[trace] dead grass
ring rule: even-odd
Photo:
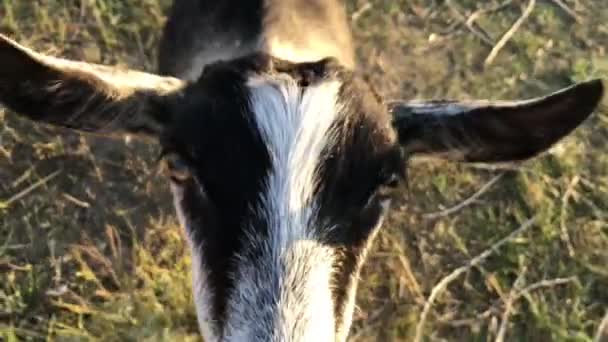
[[[450,282],[430,307],[423,333],[425,340],[471,341],[506,340],[535,341],[591,341],[606,334],[598,330],[608,308],[608,122],[607,111],[597,113],[585,126],[550,154],[515,171],[423,161],[410,166],[410,186],[385,226],[362,276],[352,341],[412,341],[425,301],[438,282],[520,226],[528,217],[537,216],[535,225]],[[155,146],[98,139],[33,125],[9,113],[0,112],[0,340],[120,341],[198,340],[189,282],[189,260],[181,232],[175,223],[166,186],[156,175]],[[388,98],[435,97],[517,98],[535,96],[586,78],[608,76],[608,3],[602,0],[538,1],[529,17],[502,48],[488,67],[483,64],[493,47],[522,14],[527,1],[348,0],[359,48],[359,58],[368,76]],[[169,0],[0,0],[0,31],[43,51],[95,62],[124,64],[153,71],[155,50]],[[495,184],[458,211],[449,215],[424,216],[453,207],[471,196],[500,173],[505,173]]]

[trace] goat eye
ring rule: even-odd
[[[385,185],[391,188],[395,188],[399,186],[400,180],[399,176],[396,174],[392,174],[386,179],[385,184]]]
[[[373,195],[371,199],[378,199],[383,200],[390,199],[395,193],[395,189],[398,188],[401,178],[398,174],[394,173],[390,174],[387,173],[381,177],[380,182],[375,190]]]
[[[384,187],[388,188],[393,189],[398,187],[401,179],[398,174],[394,173],[390,173],[392,174],[386,174],[386,175],[382,177],[381,186]]]
[[[162,163],[161,168],[164,173],[174,181],[178,182],[182,182],[186,181],[191,178],[190,168],[187,162],[182,159],[178,154],[174,153],[169,153],[162,158]]]

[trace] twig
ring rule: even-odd
[[[578,23],[582,22],[581,21],[581,19],[576,13],[576,12],[566,5],[563,1],[559,0],[550,0],[554,3],[559,7],[571,17]]]
[[[574,189],[579,182],[581,178],[577,175],[572,178],[572,179],[562,199],[560,218],[561,237],[565,244],[568,250],[570,257],[574,257],[575,254],[573,245],[566,226],[566,211],[569,200],[572,196],[574,192]]]
[[[535,216],[526,221],[517,229],[491,246],[486,250],[474,258],[470,260],[467,264],[456,269],[434,286],[429,296],[426,301],[416,328],[416,332],[414,342],[421,342],[425,324],[432,306],[439,294],[453,281],[463,274],[479,264],[489,257],[501,247],[530,228],[536,221],[537,217]]]
[[[478,322],[489,318],[493,316],[495,310],[492,306],[490,308],[472,318],[459,319],[455,320],[451,319],[444,319],[446,320],[440,319],[439,321],[443,324],[453,327],[469,326]]]
[[[389,239],[398,251],[397,257],[405,273],[405,281],[406,285],[411,292],[415,295],[415,299],[417,303],[424,303],[425,298],[422,290],[420,285],[417,280],[412,270],[409,260],[405,257],[405,253],[399,242],[393,237],[389,236]]]
[[[523,172],[531,172],[530,168],[520,164],[516,163],[498,163],[490,165],[490,164],[484,165],[486,164],[478,164],[473,163],[469,164],[465,164],[461,165],[465,168],[468,168],[477,170],[500,171]]]
[[[366,3],[354,12],[351,16],[351,20],[352,22],[356,22],[360,17],[371,9],[372,9],[372,5],[371,2],[366,2]]]
[[[505,302],[505,308],[501,319],[501,323],[496,337],[495,342],[503,342],[506,334],[507,327],[511,313],[513,309],[514,304],[518,298],[517,295],[518,290],[522,285],[523,280],[525,275],[527,271],[527,266],[524,266],[522,270],[516,279],[507,299]]]
[[[80,207],[85,208],[89,208],[90,206],[90,204],[89,203],[78,199],[71,195],[67,193],[63,193],[62,196],[67,200],[71,202]]]
[[[492,38],[490,36],[485,30],[475,23],[475,21],[482,12],[481,11],[477,11],[467,18],[463,13],[461,13],[459,9],[454,6],[450,0],[444,2],[459,18],[464,25],[469,29],[469,31],[483,42],[492,47],[494,43]],[[470,18],[476,16],[472,19]]]
[[[527,295],[531,292],[541,288],[558,286],[576,281],[576,277],[563,278],[559,278],[548,280],[543,280],[528,286],[526,288],[516,291],[521,287],[520,282],[522,274],[517,279],[506,303],[505,304],[505,310],[503,314],[501,326],[494,342],[503,342],[509,317],[514,305],[522,296]]]
[[[605,342],[608,337],[608,310],[607,310],[605,315],[599,326],[593,341],[596,342]]]
[[[530,285],[518,292],[515,298],[516,300],[525,295],[527,295],[532,292],[541,288],[552,287],[574,282],[578,279],[575,277],[569,277],[567,278],[558,278],[547,280],[543,280],[536,283]]]
[[[504,174],[499,174],[493,178],[471,196],[458,204],[454,206],[444,210],[438,212],[423,214],[423,217],[427,219],[434,219],[442,217],[448,216],[470,205],[475,202],[478,198],[491,188]]]
[[[509,298],[512,298],[512,304],[516,303],[522,297],[542,288],[553,287],[574,282],[578,279],[575,277],[570,277],[568,278],[559,278],[547,280],[543,280],[528,286],[522,289],[520,286],[518,291],[511,291]],[[441,323],[453,327],[459,327],[472,324],[478,322],[479,320],[486,319],[498,313],[498,309],[494,304],[491,307],[482,313],[472,318],[456,320],[440,320]]]
[[[43,178],[16,194],[11,197],[5,201],[0,201],[0,205],[4,207],[9,207],[13,203],[19,200],[54,178],[60,174],[62,170],[58,170]]]
[[[499,11],[503,9],[512,4],[513,0],[507,0],[503,2],[502,3],[490,8],[484,8],[477,10],[474,12],[467,18],[466,23],[468,25],[473,25],[478,18],[483,14],[486,14]]]
[[[527,6],[522,15],[513,25],[502,37],[498,42],[492,49],[490,53],[484,62],[485,66],[491,65],[498,54],[506,44],[512,37],[531,14],[536,4],[536,0],[530,0]]]
[[[363,337],[367,333],[372,330],[376,328],[374,324],[369,324],[371,321],[372,323],[380,318],[385,314],[392,308],[392,304],[390,302],[383,305],[383,306],[373,312],[365,318],[365,321],[369,323],[364,326],[360,330],[354,332],[350,335],[349,340],[353,341],[357,341]]]
[[[13,264],[9,262],[0,262],[0,270],[5,271],[9,270],[13,271],[26,272],[33,270],[31,265],[21,266]]]

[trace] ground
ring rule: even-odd
[[[362,276],[351,341],[412,341],[418,327],[427,341],[480,341],[495,340],[542,341],[605,341],[600,326],[608,311],[608,110],[600,110],[568,139],[541,158],[515,166],[462,165],[430,160],[416,160],[409,167],[409,182],[377,241]],[[0,111],[0,340],[107,341],[199,341],[189,281],[190,260],[172,209],[167,185],[157,173],[156,147],[139,142],[86,137],[60,130],[34,125],[10,113]],[[348,0],[361,69],[387,98],[469,98],[514,99],[540,95],[585,79],[608,76],[608,2],[603,0],[485,1],[463,0]],[[46,53],[108,64],[121,64],[154,71],[157,42],[171,0],[0,0],[0,32]],[[452,279],[443,290],[440,286],[426,316],[421,314],[433,290],[441,280],[488,249],[493,253]],[[489,64],[485,61],[501,38],[530,5],[531,13]],[[497,248],[491,246],[518,229],[532,216],[536,220]]]

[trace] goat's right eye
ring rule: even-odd
[[[168,153],[162,157],[162,162],[161,168],[162,172],[174,181],[179,183],[184,182],[190,179],[192,175],[188,163],[181,157],[175,153]]]
[[[384,181],[383,180],[383,185],[389,188],[393,189],[397,188],[401,180],[398,174],[393,173],[393,174],[388,175]]]

